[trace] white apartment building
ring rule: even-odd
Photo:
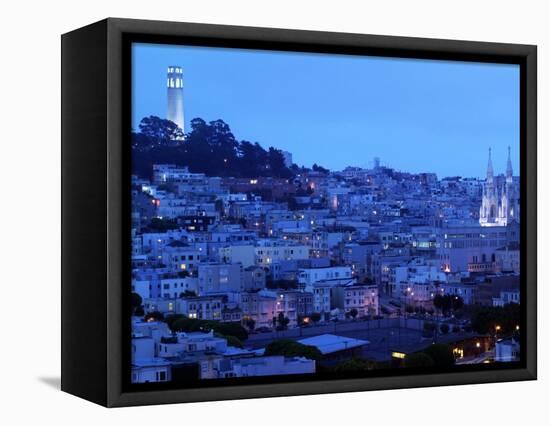
[[[195,277],[186,277],[182,278],[178,277],[176,278],[164,278],[160,279],[161,297],[174,299],[179,297],[187,291],[191,291],[198,295],[198,279]]]
[[[299,269],[298,276],[298,280],[300,284],[304,285],[307,291],[311,291],[312,284],[319,281],[337,280],[348,279],[352,278],[352,268],[349,266],[336,266],[332,267],[310,268]]]
[[[244,269],[245,268],[256,265],[256,248],[250,244],[247,245],[243,244],[238,245],[230,245],[223,247],[219,248],[219,255],[220,261],[227,263],[241,263]]]
[[[357,316],[358,318],[369,315],[379,315],[379,298],[377,285],[351,285],[351,286],[339,287],[335,288],[336,292],[341,294],[340,300],[342,300],[344,312],[347,313],[354,309],[357,311]]]
[[[260,291],[258,292],[243,292],[241,295],[241,306],[243,319],[252,318],[255,322],[255,328],[264,327],[272,328],[273,324],[273,319],[276,314],[276,307],[277,297],[274,293],[266,291]]]
[[[276,242],[268,240],[259,240],[257,245],[255,247],[256,265],[259,266],[270,268],[273,263],[286,260],[300,260],[309,258],[309,247],[304,245],[296,245],[288,243],[282,241]]]
[[[132,383],[144,383],[165,382],[171,380],[171,363],[165,360],[158,358],[153,358],[151,359],[145,359],[137,360],[132,362],[132,373],[131,379]]]
[[[232,264],[220,263],[215,263],[211,264],[200,264],[198,267],[198,284],[199,294],[218,292],[237,292],[242,291],[243,287],[242,282],[242,265],[239,263]]]
[[[174,242],[163,249],[162,256],[162,263],[175,272],[186,271],[191,272],[195,271],[200,261],[202,253],[199,249],[181,244],[175,244]]]
[[[198,297],[187,297],[175,300],[175,313],[186,315],[188,318],[206,320],[222,320],[222,310],[224,307],[224,300],[223,296],[200,296]]]
[[[184,332],[176,333],[176,336],[165,337],[160,340],[158,344],[158,357],[165,358],[169,358],[179,356],[179,355],[200,352],[224,353],[228,349],[227,340],[219,337],[215,337],[212,330],[208,333],[196,332],[192,332],[188,333]]]

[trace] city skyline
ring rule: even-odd
[[[509,65],[468,63],[319,54],[236,50],[213,48],[135,44],[133,48],[133,127],[137,128],[141,118],[148,115],[166,116],[166,70],[169,65],[181,65],[183,70],[186,128],[191,118],[200,117],[208,121],[220,118],[227,122],[238,140],[258,141],[265,149],[270,146],[291,152],[295,163],[310,167],[314,162],[334,170],[341,170],[347,166],[372,167],[372,157],[380,157],[383,165],[410,172],[433,172],[440,176],[484,177],[487,163],[487,150],[491,148],[496,175],[504,170],[510,145],[515,176],[519,174],[519,68]],[[335,156],[332,148],[335,144],[348,147]],[[358,80],[365,83],[352,87]],[[357,161],[357,152],[364,153]],[[237,93],[241,101],[235,103]],[[315,159],[310,155],[315,148]],[[327,102],[323,107],[323,96]]]
[[[280,376],[323,380],[369,376],[383,370],[396,372],[420,368],[428,372],[465,371],[473,365],[516,363],[522,360],[521,222],[522,218],[517,119],[517,70],[510,66],[183,47],[134,47],[133,75],[134,127],[143,116],[156,115],[131,134],[131,368],[131,384],[166,383],[181,387],[195,386],[204,381],[269,383]]]

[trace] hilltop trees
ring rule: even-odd
[[[143,118],[139,126],[139,132],[132,133],[132,155],[133,173],[143,177],[150,178],[152,173],[152,165],[162,163],[174,163],[180,166],[188,166],[191,172],[200,172],[212,176],[226,176],[251,178],[256,177],[271,177],[288,178],[292,176],[292,172],[287,168],[281,151],[272,147],[265,150],[258,142],[238,141],[233,134],[228,124],[221,120],[207,122],[201,118],[191,120],[191,131],[184,136],[175,123],[153,116]]]
[[[176,124],[171,121],[154,116],[149,116],[142,119],[139,125],[140,132],[142,136],[136,140],[140,142],[139,146],[143,147],[146,146],[148,140],[153,145],[158,145],[165,144],[183,137],[183,132]]]

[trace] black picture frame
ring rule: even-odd
[[[384,36],[138,20],[110,18],[62,35],[62,235],[62,390],[108,407],[296,395],[512,381],[536,379],[537,354],[537,46],[525,45]],[[522,354],[520,363],[509,368],[472,368],[461,372],[447,371],[425,374],[421,371],[412,371],[406,374],[314,381],[284,380],[274,383],[255,383],[182,389],[166,387],[132,389],[125,380],[129,366],[129,310],[124,308],[130,293],[129,258],[129,148],[130,109],[129,44],[134,41],[290,51],[296,51],[520,64],[520,95],[521,236]]]

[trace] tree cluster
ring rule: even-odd
[[[281,355],[291,357],[303,357],[314,360],[319,360],[322,358],[322,354],[317,347],[302,344],[290,339],[281,339],[269,343],[265,349],[264,356]]]
[[[291,170],[286,167],[281,150],[270,147],[266,150],[257,142],[253,143],[245,140],[238,141],[233,134],[228,124],[221,120],[207,122],[200,118],[191,119],[191,131],[182,138],[181,130],[171,121],[152,116],[142,119],[139,127],[141,131],[132,133],[132,163],[133,173],[146,178],[151,178],[153,164],[171,163],[180,166],[187,166],[191,172],[204,173],[209,176],[226,176],[252,178],[261,177],[271,177],[288,178],[292,176]]]
[[[462,297],[454,295],[441,295],[439,294],[434,297],[433,302],[434,307],[440,311],[445,315],[447,315],[451,312],[454,312],[461,309],[464,305]]]
[[[474,331],[481,334],[494,333],[499,326],[499,333],[502,335],[508,335],[516,332],[516,328],[520,323],[521,315],[520,304],[511,303],[503,306],[504,307],[481,306],[475,307],[471,317],[471,325]]]
[[[405,358],[405,368],[427,368],[431,367],[442,368],[447,368],[452,367],[455,363],[455,358],[450,347],[448,345],[440,344],[432,344],[423,351],[421,352],[410,354]]]
[[[165,321],[172,332],[209,332],[211,329],[216,334],[229,340],[229,337],[233,336],[241,342],[248,338],[248,332],[241,324],[234,322],[223,323],[218,321],[214,321],[194,319],[188,318],[182,315],[169,315]]]

